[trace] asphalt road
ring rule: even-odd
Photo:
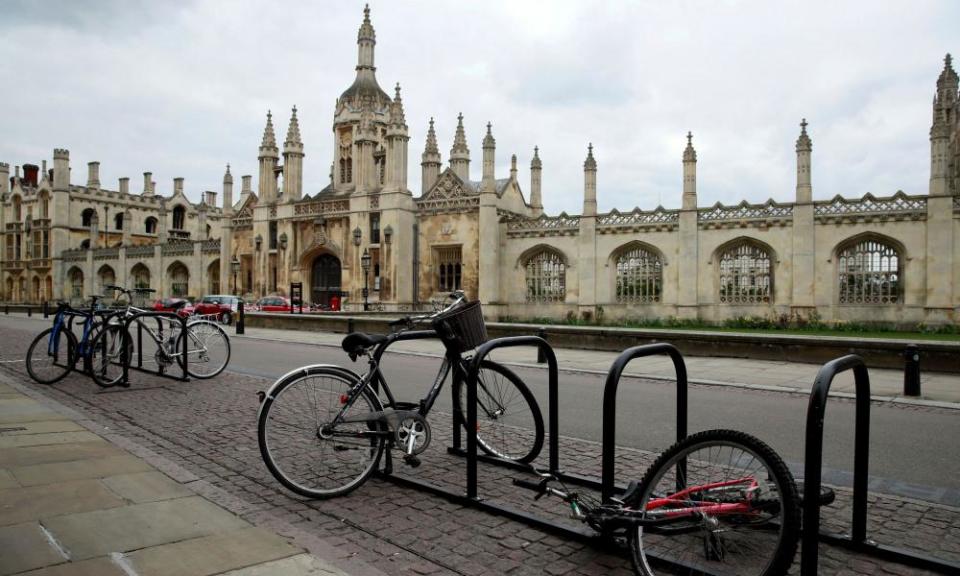
[[[960,506],[960,410],[874,405],[871,411],[870,489],[875,491]],[[719,427],[748,431],[771,445],[786,460],[797,475],[802,475],[807,396],[713,386],[691,386],[689,393],[689,432]],[[650,450],[663,450],[675,440],[675,387],[673,383],[625,377],[620,385],[617,420],[617,444]],[[367,370],[363,363],[352,364],[339,348],[234,337],[230,370],[274,379],[298,366],[320,363],[343,364],[361,372]],[[560,435],[601,441],[603,376],[566,372],[560,374]],[[831,400],[827,408],[824,436],[824,481],[839,485],[852,485],[854,442],[854,403],[847,400]],[[397,399],[417,401],[427,393],[439,366],[439,359],[395,353],[384,358],[383,370]],[[547,404],[547,370],[513,368],[535,393],[545,414]],[[441,394],[437,409],[449,410],[448,396]]]

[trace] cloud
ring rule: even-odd
[[[794,198],[794,144],[802,117],[808,118],[813,142],[814,197],[925,192],[928,181],[930,101],[944,52],[958,50],[953,22],[960,21],[960,4],[949,1],[888,2],[762,1],[581,3],[572,1],[455,3],[421,0],[373,3],[378,80],[387,90],[400,81],[410,130],[410,189],[420,192],[419,164],[429,117],[435,117],[442,158],[447,161],[458,112],[463,112],[477,178],[484,125],[491,120],[497,141],[497,175],[507,175],[510,154],[518,154],[521,181],[526,190],[533,145],[540,145],[546,211],[579,212],[582,201],[582,166],[588,142],[593,142],[598,163],[598,202],[601,210],[680,205],[683,136],[692,129],[699,157],[698,188],[700,205]],[[49,159],[54,147],[71,148],[75,182],[83,182],[83,163],[99,159],[104,184],[152,170],[161,192],[170,193],[173,177],[185,176],[188,195],[197,200],[204,189],[218,190],[226,162],[236,175],[257,173],[257,150],[267,109],[273,109],[278,139],[284,139],[290,107],[297,104],[305,148],[305,192],[313,193],[326,186],[333,149],[331,126],[335,99],[353,80],[362,2],[260,2],[252,0],[37,2],[15,0],[4,3],[0,67],[7,88],[0,96],[4,137],[0,139],[0,160],[18,164]]]

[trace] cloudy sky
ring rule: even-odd
[[[506,177],[512,152],[518,155],[522,187],[529,189],[529,160],[537,144],[543,161],[544,202],[548,213],[581,211],[582,165],[588,142],[593,142],[598,163],[598,202],[601,210],[680,206],[683,136],[691,129],[698,154],[699,204],[794,198],[795,142],[803,116],[811,123],[815,198],[928,191],[930,103],[946,51],[960,52],[960,3],[953,0],[656,1],[616,2],[486,0],[482,2],[372,1],[378,80],[388,93],[400,81],[410,130],[410,189],[420,194],[420,159],[429,117],[435,116],[443,161],[447,162],[458,112],[463,111],[475,178],[479,178],[482,135],[487,121],[492,121],[497,142],[497,174]],[[173,177],[185,176],[188,195],[198,200],[203,190],[220,190],[224,164],[231,163],[234,175],[257,174],[257,153],[267,109],[273,109],[279,140],[285,136],[290,107],[297,104],[305,146],[304,191],[313,194],[326,184],[332,155],[332,120],[335,98],[352,83],[363,1],[263,2],[236,0],[3,0],[0,22],[0,115],[0,160],[17,165],[51,159],[53,147],[70,148],[74,183],[85,183],[87,161],[100,160],[103,186],[115,189],[118,177],[131,176],[131,191],[140,192],[143,171],[153,171],[160,193],[171,194]]]

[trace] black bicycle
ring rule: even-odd
[[[88,309],[77,309],[64,302],[59,302],[52,326],[41,332],[28,347],[26,358],[26,367],[29,374],[36,382],[44,384],[55,384],[80,365],[82,371],[89,373],[98,356],[98,351],[92,344],[106,322],[116,311],[101,307],[99,303],[103,296],[90,295],[91,304]],[[74,334],[75,324],[79,326],[80,335]]]
[[[298,368],[280,378],[262,395],[258,419],[258,439],[262,457],[271,473],[288,489],[312,499],[343,495],[363,484],[377,467],[385,447],[402,450],[404,462],[414,467],[420,464],[418,456],[430,445],[431,431],[427,418],[449,374],[455,373],[453,396],[457,404],[454,414],[465,414],[468,352],[487,339],[479,302],[466,303],[462,292],[454,292],[450,306],[432,314],[400,319],[391,323],[391,335],[348,334],[341,346],[353,361],[367,356],[369,369],[364,376],[336,365],[315,365]],[[493,457],[527,463],[538,457],[544,442],[543,418],[535,398],[522,380],[506,367],[486,360],[481,366],[477,389],[478,445]],[[438,337],[444,342],[446,354],[428,395],[416,403],[396,401],[379,366],[384,351],[395,341]],[[412,330],[419,322],[431,322],[433,330]],[[465,425],[463,415],[456,424]]]

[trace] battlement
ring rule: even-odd
[[[55,148],[53,156],[55,160],[58,159],[69,160],[69,156],[70,154],[68,149]]]

